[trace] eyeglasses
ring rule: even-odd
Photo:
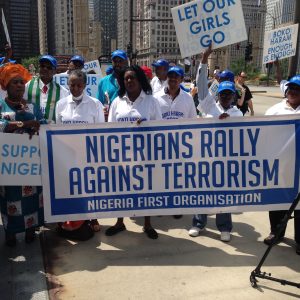
[[[242,75],[238,76],[245,79],[247,79],[247,76],[240,76]]]

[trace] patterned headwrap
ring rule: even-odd
[[[6,90],[7,88],[8,83],[14,78],[17,77],[22,77],[26,83],[27,82],[32,79],[32,77],[28,70],[21,65],[19,64],[15,64],[9,63],[0,68],[0,84],[3,90]]]

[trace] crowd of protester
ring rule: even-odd
[[[112,66],[107,68],[105,77],[100,81],[96,98],[90,97],[84,92],[87,80],[86,74],[83,70],[84,58],[76,54],[70,59],[67,72],[69,91],[55,82],[53,78],[57,69],[57,60],[51,55],[41,55],[39,62],[38,75],[34,75],[11,58],[12,52],[8,46],[6,57],[1,58],[0,77],[1,88],[0,93],[0,131],[17,134],[28,134],[30,138],[39,131],[40,125],[54,123],[66,126],[70,124],[93,124],[105,122],[105,115],[108,115],[108,122],[134,122],[139,124],[143,121],[181,119],[198,119],[200,123],[202,118],[216,118],[220,119],[247,116],[248,112],[253,116],[254,112],[251,92],[245,83],[247,76],[243,69],[236,77],[231,70],[215,70],[213,79],[209,81],[207,77],[208,59],[212,51],[211,46],[203,53],[194,85],[188,78],[188,87],[183,83],[185,78],[184,69],[162,58],[152,63],[152,67],[133,65],[128,66],[128,57],[124,50],[116,50],[111,54]],[[43,225],[43,196],[41,187],[23,186],[0,186],[0,205],[7,246],[16,246],[16,233],[25,232],[25,242],[30,243],[35,239],[35,229]],[[293,76],[289,81],[280,81],[284,96],[282,101],[269,109],[265,115],[300,114],[300,76]],[[66,221],[57,225],[57,233],[64,237],[85,240],[101,229],[98,220]],[[230,242],[233,225],[230,213],[216,214],[216,225],[220,233],[220,239],[225,242]],[[189,236],[196,237],[204,230],[207,222],[207,214],[196,214],[191,220],[192,226],[188,232]],[[270,235],[263,241],[268,245],[274,241],[276,229],[286,211],[271,211],[270,216]],[[150,239],[158,239],[158,232],[152,227],[150,217],[145,215],[143,230]],[[111,236],[126,230],[123,218],[118,218],[115,224],[107,229],[105,235]],[[296,253],[300,255],[300,212],[295,211],[295,230]],[[218,83],[216,93],[211,92],[214,81]],[[182,215],[175,215],[179,219]],[[280,238],[284,237],[284,230]]]

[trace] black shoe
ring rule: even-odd
[[[143,230],[147,235],[150,239],[157,239],[158,237],[158,233],[154,230],[156,229],[151,228],[147,228],[147,229],[143,227]]]
[[[35,233],[35,229],[28,229],[26,230],[25,231],[25,242],[28,243],[32,243],[35,239],[36,235]]]
[[[176,219],[178,219],[182,218],[182,215],[174,215],[172,216]]]
[[[275,239],[275,234],[271,233],[270,232],[269,236],[264,239],[264,243],[269,246],[270,245],[274,243]],[[280,238],[276,241],[276,243],[280,243],[283,239],[283,235],[282,237],[278,237]]]
[[[16,246],[16,235],[13,233],[5,233],[5,242],[7,246],[12,247]]]
[[[116,234],[125,230],[126,230],[126,228],[124,224],[121,226],[112,226],[108,228],[105,232],[106,237],[107,236],[111,236],[116,235]]]
[[[300,245],[299,242],[296,246],[296,254],[300,255]]]

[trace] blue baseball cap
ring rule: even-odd
[[[225,82],[221,82],[219,85],[218,89],[218,93],[221,93],[222,91],[229,90],[233,93],[235,93],[236,92],[235,85],[233,82],[229,81],[223,81]]]
[[[171,73],[175,73],[180,76],[183,77],[184,77],[184,73],[183,69],[177,66],[173,66],[175,67],[172,67],[169,69],[167,74],[169,75]]]
[[[151,64],[153,65],[151,66],[158,67],[162,66],[165,67],[169,67],[169,62],[167,60],[163,59],[160,59],[155,62]]]
[[[49,55],[44,55],[40,57],[39,62],[47,61],[51,63],[49,64],[53,65],[51,66],[56,69],[57,67],[57,61],[53,56]]]
[[[121,50],[114,50],[116,51],[112,52],[111,59],[115,59],[113,58],[118,57],[124,60],[127,60],[127,55],[125,51]]]
[[[228,70],[225,70],[220,73],[218,73],[218,77],[222,79],[227,79],[229,81],[234,82],[234,73],[232,71]]]
[[[83,57],[79,55],[75,55],[69,60],[72,61],[77,61],[81,63],[83,66],[85,62]]]
[[[296,85],[300,87],[300,75],[297,75],[293,77],[287,82],[289,83],[286,83],[287,88],[288,87],[292,85]]]

